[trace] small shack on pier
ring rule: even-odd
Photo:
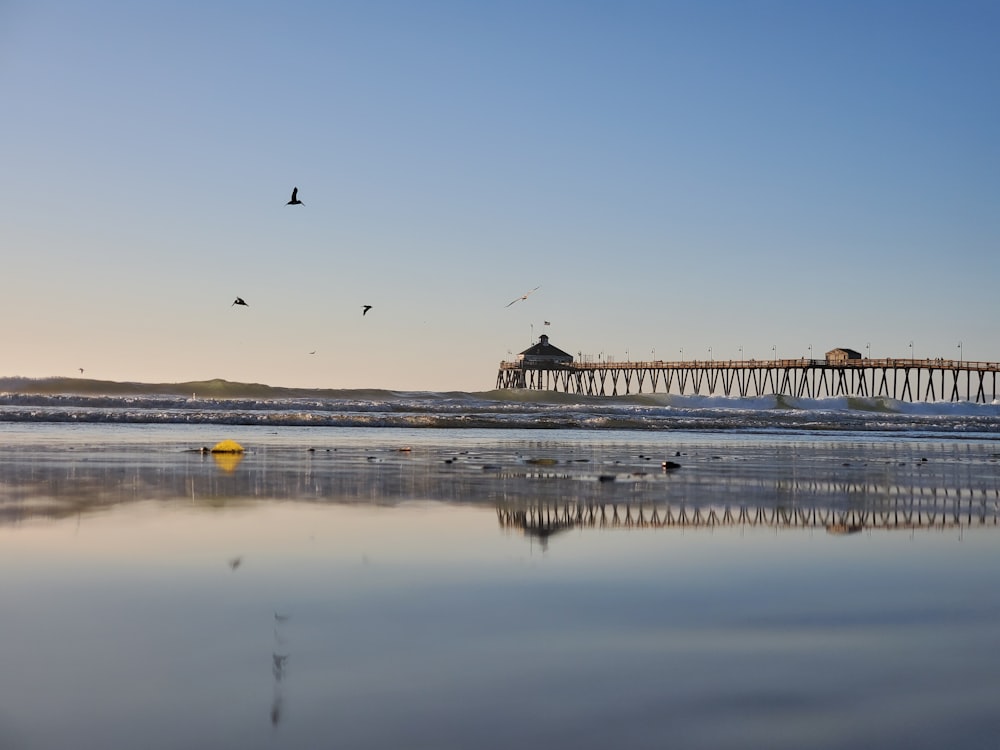
[[[573,362],[573,356],[549,343],[549,337],[544,334],[539,337],[539,342],[525,350],[517,355],[517,361],[523,365],[542,364],[548,365],[557,364],[569,364]]]
[[[854,350],[846,348],[836,348],[826,352],[826,362],[830,364],[841,363],[850,360],[858,360],[862,359],[862,355],[858,352]]]

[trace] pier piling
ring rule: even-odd
[[[987,404],[995,399],[1000,363],[929,359],[855,359],[832,362],[828,360],[800,358],[771,360],[726,360],[598,362],[501,361],[497,377],[496,389],[520,388],[599,396],[615,396],[646,393],[662,393],[748,397],[773,394],[804,398],[845,396],[887,397],[902,401],[968,401]]]

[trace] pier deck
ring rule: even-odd
[[[647,393],[664,393],[747,397],[771,394],[810,398],[839,396],[888,397],[903,401],[973,401],[987,404],[995,399],[1000,363],[937,359],[858,359],[834,362],[821,359],[798,358],[771,360],[715,360],[546,363],[542,362],[501,361],[497,377],[496,389],[519,388],[602,396],[612,396]]]

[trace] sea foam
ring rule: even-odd
[[[42,379],[4,378],[0,380],[0,422],[206,423],[280,426],[486,428],[689,430],[775,429],[929,431],[1000,433],[1000,403],[944,402],[909,403],[881,396],[809,398],[769,395],[740,398],[717,395],[638,394],[613,396],[590,396],[538,390],[496,390],[477,392],[410,392],[369,389],[297,389],[217,380],[164,384],[149,384],[61,378]]]

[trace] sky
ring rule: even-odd
[[[837,346],[876,356],[1000,361],[996,284],[1000,276],[1000,4],[987,0],[675,0],[649,1],[473,0],[273,2],[0,0],[0,246],[2,253],[0,376],[79,376],[121,381],[180,382],[215,378],[293,387],[479,391],[494,388],[498,365],[545,335],[573,356],[644,360],[816,357]],[[286,205],[295,186],[304,205]]]

